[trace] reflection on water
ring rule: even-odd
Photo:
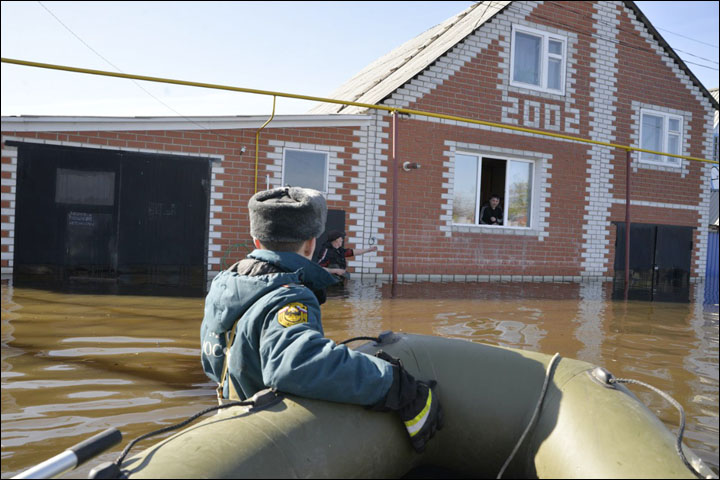
[[[69,476],[82,478],[97,462],[113,460],[130,439],[181,420],[215,403],[213,387],[200,368],[198,345],[204,299],[137,296],[80,295],[2,286],[2,477],[11,476],[110,426],[121,428],[124,443]],[[571,357],[607,367],[616,376],[642,380],[668,392],[687,408],[686,443],[718,472],[718,304],[705,304],[706,292],[699,286],[692,291],[690,304],[612,301],[612,284],[451,284],[423,283],[398,285],[395,298],[390,299],[390,286],[351,281],[345,288],[331,291],[323,308],[325,335],[338,341],[355,336],[373,336],[384,330],[438,335]],[[636,387],[632,390],[675,432],[678,421],[676,410],[657,395]]]

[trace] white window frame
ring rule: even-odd
[[[511,57],[510,60],[510,85],[552,94],[561,95],[565,95],[566,72],[567,58],[567,37],[551,33],[524,26],[516,25],[512,25]],[[516,41],[515,40],[517,32],[542,38],[542,47],[539,77],[541,82],[540,86],[514,80],[514,73]],[[561,60],[560,77],[561,88],[557,90],[548,87],[548,62],[549,58],[557,59]],[[552,40],[562,42],[562,54],[560,55],[549,53],[549,41]]]
[[[641,108],[639,122],[639,137],[638,142],[639,148],[644,148],[642,144],[643,134],[643,115],[646,114],[663,118],[662,145],[661,152],[668,153],[668,146],[670,133],[668,129],[670,120],[673,119],[679,121],[678,140],[678,154],[682,155],[683,147],[684,119],[682,116],[645,108]],[[682,163],[680,158],[675,157],[663,156],[667,161],[648,159],[645,155],[652,155],[640,151],[638,157],[641,163],[677,168],[681,167]]]
[[[451,222],[453,226],[464,227],[468,226],[486,228],[492,230],[496,230],[500,228],[518,230],[530,230],[534,228],[535,222],[535,201],[536,197],[535,192],[536,186],[537,162],[525,158],[511,157],[503,155],[490,155],[458,150],[453,155],[462,155],[475,157],[478,161],[476,179],[475,222],[471,224]],[[529,220],[528,225],[524,227],[507,225],[507,219],[508,211],[506,202],[509,197],[509,186],[507,180],[507,165],[506,168],[506,179],[503,194],[503,225],[492,225],[480,224],[479,217],[481,208],[480,201],[480,190],[482,175],[482,160],[486,158],[494,160],[512,161],[532,164],[531,187],[530,196],[532,204],[529,214]],[[453,188],[455,187],[453,178]]]
[[[307,152],[320,154],[324,155],[325,159],[325,173],[323,181],[323,188],[322,193],[327,195],[328,191],[329,171],[330,164],[329,159],[329,153],[325,151],[315,150],[311,149],[295,148],[283,148],[282,171],[282,176],[281,185],[285,186],[287,184],[285,176],[286,174],[286,157],[288,151],[303,152]]]

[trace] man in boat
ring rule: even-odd
[[[377,251],[377,247],[373,246],[366,249],[349,249],[344,247],[345,232],[336,230],[328,233],[327,240],[322,247],[318,259],[318,263],[330,273],[334,275],[338,281],[343,282],[351,275],[346,271],[347,267],[347,258],[371,252]]]
[[[206,298],[204,316],[201,327],[201,355],[204,372],[218,384],[218,400],[243,400],[268,387],[296,395],[323,400],[362,405],[381,411],[397,411],[405,423],[413,448],[423,452],[426,443],[442,425],[442,411],[432,382],[416,381],[397,360],[384,353],[372,356],[351,350],[324,337],[320,307],[325,300],[324,289],[335,282],[331,274],[311,259],[318,237],[324,230],[327,212],[326,201],[320,192],[295,186],[257,192],[249,201],[250,230],[256,250],[214,278]]]

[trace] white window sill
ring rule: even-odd
[[[661,162],[657,162],[648,160],[639,159],[637,162],[640,166],[649,166],[662,167],[668,169],[681,170],[682,166],[682,163],[676,164],[670,164]]]
[[[531,92],[529,93],[535,92],[553,95],[559,97],[564,97],[565,95],[564,90],[554,90],[531,84],[526,84],[511,80],[510,83],[510,87],[513,87],[517,89],[521,89],[526,90]]]
[[[451,224],[451,232],[464,233],[471,233],[494,234],[504,235],[527,236],[537,236],[539,232],[529,227],[515,227],[503,226],[483,225],[461,224]]]

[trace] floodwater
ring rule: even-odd
[[[89,295],[51,292],[2,285],[2,477],[10,477],[107,428],[118,427],[123,435],[123,443],[65,477],[85,478],[92,465],[115,459],[127,442],[140,435],[183,420],[206,407],[215,405],[213,386],[202,373],[199,357],[199,331],[204,299],[139,296]],[[612,300],[612,285],[595,283],[579,284],[400,284],[393,299],[388,286],[351,281],[345,289],[334,291],[323,308],[325,334],[338,342],[354,336],[374,336],[385,330],[436,335],[561,355],[604,366],[616,376],[644,381],[670,394],[686,408],[685,442],[718,474],[718,316],[717,293],[708,305],[701,285],[693,287],[690,303],[661,303]],[[633,386],[629,387],[675,433],[679,415],[669,403],[651,391]],[[139,452],[162,437],[155,437],[140,444],[131,454]]]

